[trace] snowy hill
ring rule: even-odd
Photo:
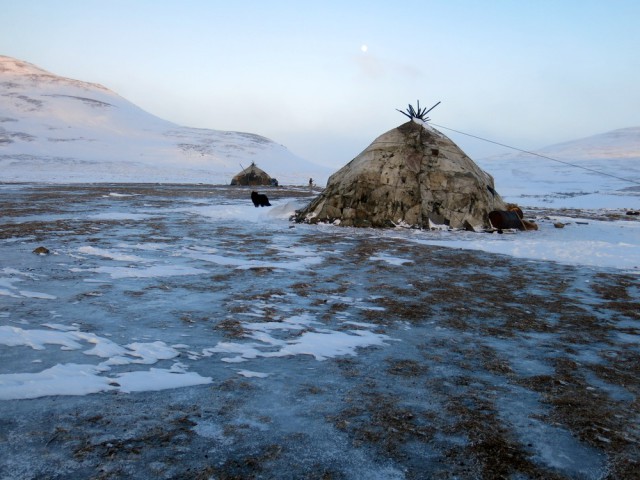
[[[503,197],[520,204],[532,206],[540,204],[573,207],[581,207],[586,203],[604,208],[626,207],[637,208],[640,198],[640,126],[615,130],[585,138],[553,145],[534,151],[540,156],[517,152],[509,153],[478,160],[479,165],[494,176],[496,188]]]
[[[0,181],[73,182],[166,182],[189,183],[195,182],[228,184],[235,173],[254,162],[282,184],[305,184],[311,176],[319,183],[324,182],[332,170],[305,161],[271,140],[255,134],[182,127],[153,116],[103,86],[57,76],[26,62],[0,55]]]

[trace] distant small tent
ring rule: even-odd
[[[250,166],[241,171],[241,172],[234,176],[231,182],[231,186],[278,186],[278,182],[277,179],[271,177],[261,169],[256,166],[253,161]]]

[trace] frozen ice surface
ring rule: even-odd
[[[253,208],[247,189],[198,185],[0,185],[3,208],[0,245],[0,478],[123,478],[363,478],[601,478],[609,471],[623,478],[637,462],[634,410],[638,390],[639,326],[638,310],[639,222],[632,218],[611,218],[611,211],[587,218],[547,211],[538,218],[540,231],[506,235],[440,231],[352,229],[289,223],[289,216],[309,199],[309,189],[268,189],[272,208]],[[51,255],[33,255],[33,248],[46,245]],[[557,220],[569,223],[563,230],[552,227]]]

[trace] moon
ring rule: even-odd
[[[364,53],[366,53],[368,49],[368,46],[366,44],[362,44],[364,45],[361,45],[360,50]]]

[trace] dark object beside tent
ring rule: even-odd
[[[261,169],[256,166],[252,161],[251,165],[233,177],[231,182],[231,186],[278,186],[278,183],[277,179],[271,177]]]
[[[502,211],[495,210],[497,211],[491,211],[488,215],[492,226],[498,230],[509,229],[525,230],[525,226],[523,223],[521,217],[516,210]]]
[[[251,199],[255,207],[262,207],[271,206],[271,205],[268,198],[266,194],[260,194],[256,191],[252,191],[251,195]]]

